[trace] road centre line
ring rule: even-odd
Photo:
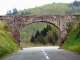
[[[43,49],[42,50],[42,51],[44,54],[46,58],[46,59],[50,59],[49,58]]]
[[[47,59],[50,59],[48,58],[50,57],[46,56]]]
[[[44,55],[47,56],[47,54]]]

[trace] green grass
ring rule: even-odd
[[[62,48],[64,48],[64,49],[72,51],[77,53],[80,54],[80,21],[79,23],[80,18],[79,20],[80,16],[78,15],[77,14],[78,18],[77,17],[78,21],[76,28],[73,28],[68,35],[67,41],[63,44]]]
[[[0,21],[0,58],[4,57],[5,55],[9,54],[18,50],[18,46],[13,40],[7,32],[9,32],[8,27],[8,25]]]
[[[69,33],[68,39],[64,44],[62,47],[62,48],[75,52],[80,54],[80,37],[77,38],[77,34],[80,30],[80,28],[78,32],[78,29],[75,29]],[[80,35],[79,34],[79,36],[80,36]]]

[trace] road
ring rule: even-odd
[[[58,49],[58,46],[54,46],[56,47],[37,47],[27,48],[23,48],[23,50],[19,50],[18,52],[14,53],[7,57],[2,60],[80,60],[80,55],[73,53],[72,52],[61,49]]]

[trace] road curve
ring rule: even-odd
[[[37,47],[27,48],[23,48],[23,50],[19,50],[18,52],[14,53],[9,56],[8,56],[2,60],[80,60],[80,55],[73,53],[72,52],[61,49],[58,49],[58,46],[54,46],[56,47]]]

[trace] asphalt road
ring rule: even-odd
[[[30,48],[23,48],[23,50],[19,50],[18,52],[14,53],[7,57],[2,60],[80,60],[80,55],[73,53],[72,52],[61,49],[58,49],[58,47],[34,47]]]

